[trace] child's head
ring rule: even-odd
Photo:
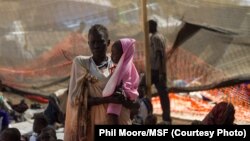
[[[40,141],[56,141],[57,139],[56,132],[54,128],[50,127],[46,127],[44,128],[43,128],[40,135],[39,135],[37,140]]]
[[[117,40],[117,42],[116,40],[112,46],[111,51],[111,57],[112,61],[116,64],[118,64],[119,61],[123,53],[122,45],[120,40]]]
[[[124,58],[123,62],[125,62],[125,64],[130,63],[133,58],[133,56],[135,52],[135,39],[129,38],[122,38],[122,39],[115,41],[113,45],[112,44],[111,53],[111,58],[113,62],[117,64],[121,58],[124,53]]]
[[[40,134],[43,128],[47,127],[48,123],[46,118],[45,117],[43,113],[38,113],[34,115],[34,116],[33,131],[39,134]]]
[[[154,114],[150,114],[146,117],[145,122],[144,124],[147,125],[156,125],[157,123],[157,116]]]
[[[21,139],[21,135],[20,131],[16,128],[8,128],[4,130],[3,130],[0,135],[0,141],[20,141]]]
[[[157,22],[154,20],[150,20],[148,21],[149,27],[149,33],[155,33],[157,30]]]

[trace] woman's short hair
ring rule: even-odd
[[[104,33],[104,37],[107,41],[109,38],[109,36],[108,29],[104,26],[100,24],[96,24],[92,26],[89,30],[88,35],[92,34],[96,32],[99,32]]]

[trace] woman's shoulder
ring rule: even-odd
[[[86,60],[90,59],[91,56],[87,56],[79,55],[78,57],[77,55],[74,59],[74,61],[79,61]]]
[[[86,66],[89,61],[89,60],[91,56],[84,56],[80,55],[82,56],[76,56],[73,61],[74,64],[78,64],[84,66]]]

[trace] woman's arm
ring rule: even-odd
[[[112,96],[104,97],[88,97],[88,106],[92,106],[97,105],[110,103],[121,104],[125,101],[125,97],[122,95],[110,95]]]
[[[104,97],[89,97],[88,100],[88,106],[93,106],[97,105],[110,103],[121,104],[125,107],[129,109],[138,108],[139,108],[140,105],[139,104],[137,101],[132,101],[128,99],[124,99],[126,98],[122,95],[110,95],[112,96]]]
[[[90,107],[95,105],[106,104],[104,103],[109,103],[109,99],[106,97],[88,97],[88,106],[90,106]]]
[[[116,87],[118,88],[116,88],[114,93],[110,96],[104,97],[88,97],[88,106],[90,107],[96,105],[105,104],[110,103],[121,104],[125,107],[129,109],[135,108],[139,107],[139,103],[136,101],[129,100],[129,99],[125,97],[122,93],[124,93],[123,89],[122,88],[122,84],[118,86]]]

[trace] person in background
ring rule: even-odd
[[[148,22],[149,26],[150,39],[151,55],[150,53],[151,67],[151,78],[152,84],[154,84],[156,88],[160,98],[160,101],[163,113],[162,114],[162,118],[167,124],[171,124],[170,107],[170,102],[167,89],[166,76],[167,72],[166,71],[166,66],[165,47],[166,43],[165,39],[163,35],[157,31],[157,22],[153,20],[149,20]]]
[[[146,117],[151,114],[153,114],[153,106],[151,102],[150,98],[145,95],[146,91],[146,87],[144,74],[142,72],[140,75],[140,81],[138,89],[139,95],[138,100],[137,98],[138,105],[139,103],[138,109],[134,108],[131,111],[131,119],[133,120],[133,124],[138,125],[143,125],[145,122]]]
[[[0,81],[0,122],[1,120],[0,124],[1,122],[0,128],[0,132],[9,127],[9,122],[10,124],[9,117],[9,112],[12,112],[13,111],[11,107],[4,98],[3,95],[2,91],[4,91],[5,86],[3,85],[1,79]]]
[[[5,110],[0,109],[0,118],[1,122],[0,123],[1,123],[0,128],[0,132],[9,127],[10,122],[9,117],[8,111],[7,113]]]
[[[0,141],[21,141],[21,135],[20,131],[16,128],[7,128],[1,132],[0,135]]]
[[[29,141],[36,141],[38,136],[39,136],[41,132],[44,128],[48,126],[48,122],[45,117],[43,113],[36,113],[34,116],[33,131],[32,135],[30,136]]]
[[[113,45],[112,44],[111,55],[111,59],[114,64],[114,70],[111,70],[112,75],[108,82],[107,83],[102,93],[104,97],[112,95],[117,87],[119,87],[125,92],[120,94],[124,95],[128,100],[135,101],[138,97],[139,94],[137,90],[138,89],[139,81],[139,75],[134,64],[133,63],[133,58],[135,50],[135,40],[131,38],[122,38],[122,39],[115,41]],[[107,112],[109,117],[110,123],[111,124],[118,124],[118,115],[119,117],[121,112],[122,106],[122,104],[116,104],[110,103],[108,106]]]
[[[40,134],[37,139],[37,141],[57,141],[57,138],[55,129],[51,127],[46,127],[44,128],[43,128]]]
[[[156,125],[157,123],[157,116],[154,114],[149,114],[146,118],[144,124],[145,125]]]
[[[49,126],[56,127],[54,128],[62,127],[64,125],[65,117],[66,103],[62,103],[65,101],[67,101],[67,97],[68,89],[62,89],[64,90],[59,93],[62,94],[58,96],[56,95],[58,91],[50,95],[49,96],[49,102],[46,108],[43,113],[46,118],[48,122]]]
[[[205,125],[232,125],[234,124],[235,116],[235,109],[232,103],[225,102],[221,102],[217,104],[212,108],[212,109],[205,117],[202,121],[202,124]]]
[[[4,111],[9,113],[13,112],[13,110],[11,106],[7,101],[7,99],[5,99],[3,91],[4,92],[10,89],[9,88],[9,87],[2,83],[2,80],[0,80],[0,109],[4,110]]]

